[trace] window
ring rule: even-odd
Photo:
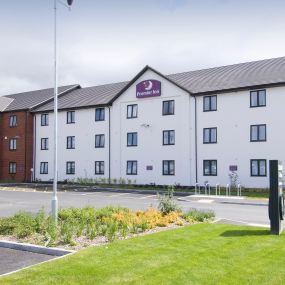
[[[48,150],[48,138],[41,138],[41,150]]]
[[[130,118],[137,118],[138,112],[138,105],[136,104],[132,104],[134,105],[128,105],[127,108],[127,116],[128,120]]]
[[[48,174],[48,162],[41,162],[40,165],[40,174]]]
[[[137,175],[137,161],[127,161],[127,175]]]
[[[75,136],[68,136],[67,139],[67,149],[75,149]]]
[[[175,161],[173,160],[163,160],[163,175],[175,175]]]
[[[262,141],[266,141],[266,125],[264,124],[260,125],[251,125],[250,128],[250,141],[253,142]]]
[[[75,111],[68,111],[67,114],[67,124],[70,124],[75,123]]]
[[[166,130],[164,131],[163,132],[163,145],[174,145],[175,143],[175,131],[173,130]]]
[[[66,162],[66,174],[75,174],[75,162],[73,161],[70,161]]]
[[[217,109],[217,96],[215,95],[213,96],[204,96],[203,99],[203,110],[204,112],[209,111],[216,111]]]
[[[264,159],[252,159],[251,161],[250,159],[251,169],[251,176],[266,176],[267,174],[266,160]]]
[[[250,107],[259,107],[266,106],[266,90],[257,90],[253,91],[250,91]]]
[[[95,121],[104,121],[105,119],[105,109],[103,108],[97,108],[95,111]]]
[[[17,148],[17,139],[13,139],[15,138],[11,139],[10,138],[9,145],[9,150],[16,150]]]
[[[105,140],[105,135],[103,134],[99,134],[101,135],[95,135],[95,148],[104,148]]]
[[[41,126],[48,126],[49,125],[49,121],[48,118],[49,120],[48,114],[41,114]]]
[[[95,161],[95,174],[104,175],[104,161]]]
[[[17,116],[15,115],[13,115],[9,117],[9,126],[12,127],[16,127],[17,125]]]
[[[204,160],[203,163],[203,175],[206,176],[217,176],[217,160]]]
[[[213,143],[217,143],[217,128],[204,128],[203,131],[203,143],[206,144]]]
[[[132,132],[134,133],[127,133],[127,146],[137,146],[137,132]]]
[[[163,101],[163,109],[162,114],[165,115],[174,115],[174,100],[170,100],[168,101]]]
[[[9,162],[9,174],[16,174],[17,169],[17,165],[16,162]]]

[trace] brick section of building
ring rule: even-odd
[[[32,173],[31,172],[33,165],[33,118],[32,114],[27,111],[16,111],[14,112],[6,112],[0,113],[0,181],[30,182]],[[9,162],[16,162],[16,173],[14,174],[9,173]],[[14,115],[17,117],[17,125],[14,127],[10,127],[10,117]],[[17,143],[16,150],[11,150],[9,145],[11,139],[16,139]]]

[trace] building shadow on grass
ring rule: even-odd
[[[222,233],[221,236],[226,237],[233,237],[250,236],[263,236],[270,235],[270,231],[266,229],[267,230],[253,230],[247,229],[249,230],[229,230]]]

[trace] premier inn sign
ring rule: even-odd
[[[146,80],[141,82],[136,85],[136,96],[137,98],[141,98],[152,97],[161,96],[161,82],[157,80]]]

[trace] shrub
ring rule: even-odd
[[[165,215],[171,212],[177,211],[179,212],[180,210],[179,206],[177,204],[174,200],[174,195],[175,187],[173,186],[168,186],[167,189],[167,193],[162,195],[158,195],[159,203],[158,208],[160,212],[164,215]]]
[[[212,211],[203,211],[195,209],[190,209],[187,213],[183,215],[183,217],[186,221],[193,222],[191,221],[202,222],[212,220],[215,216],[214,212]]]

